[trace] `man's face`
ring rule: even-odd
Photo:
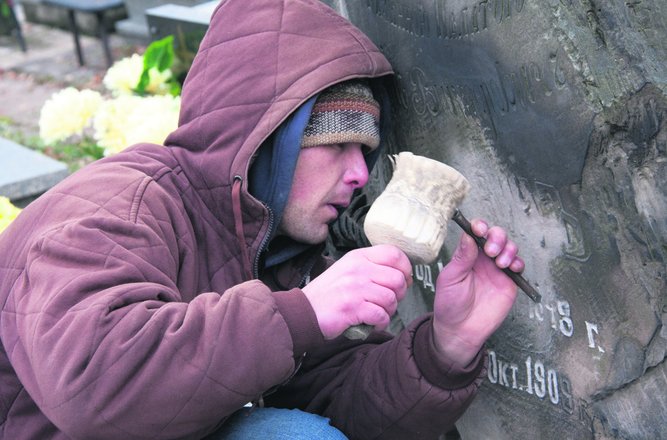
[[[328,232],[328,225],[338,217],[338,209],[349,205],[354,190],[364,186],[368,180],[368,171],[362,150],[362,145],[358,143],[344,143],[346,144],[325,145],[305,148],[300,151],[295,170],[292,186],[278,231],[282,235],[286,235],[300,242],[311,244],[325,242]]]

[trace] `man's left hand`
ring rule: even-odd
[[[474,234],[486,238],[487,242],[482,253],[471,236],[463,234],[451,260],[439,274],[436,284],[436,293],[434,305],[434,338],[439,357],[445,362],[464,367],[474,358],[485,342],[502,323],[509,312],[517,296],[517,286],[501,269],[506,268],[520,273],[524,268],[524,261],[517,255],[518,249],[514,242],[508,240],[506,231],[499,227],[488,227],[487,223],[481,220],[473,220],[471,223]]]

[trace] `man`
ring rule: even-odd
[[[7,439],[272,438],[269,429],[276,429],[286,438],[429,439],[449,429],[471,402],[484,373],[482,345],[500,324],[514,301],[516,288],[497,266],[522,271],[523,263],[503,230],[474,221],[475,232],[489,239],[485,256],[466,235],[437,281],[434,313],[418,319],[395,338],[378,330],[365,341],[349,341],[340,336],[347,327],[364,322],[383,330],[411,282],[411,264],[397,247],[378,246],[352,251],[333,264],[321,256],[328,226],[349,202],[354,189],[362,187],[381,150],[381,126],[387,111],[382,83],[392,72],[388,62],[362,32],[316,0],[226,0],[217,8],[184,87],[179,127],[162,146],[143,144],[84,168],[29,205],[0,238],[0,381],[0,434]],[[251,401],[257,408],[241,409]]]

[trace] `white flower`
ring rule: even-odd
[[[180,105],[180,98],[169,95],[143,97],[135,96],[122,96],[106,102],[101,106],[94,119],[94,136],[99,146],[104,147],[106,156],[119,152],[133,144],[144,142],[162,144],[169,133],[177,128]]]
[[[103,79],[104,86],[115,95],[132,94],[133,89],[138,85],[143,69],[143,56],[138,54],[133,54],[132,56],[123,58],[112,65],[107,71]]]
[[[116,62],[107,71],[103,79],[103,84],[114,96],[129,95],[136,89],[140,81],[144,66],[144,59],[142,55],[134,54],[130,57],[124,58]],[[149,81],[145,91],[150,94],[168,94],[170,89],[168,82],[172,79],[172,72],[168,69],[162,72],[152,67],[148,72],[149,76]]]
[[[155,68],[151,68],[148,73],[149,75],[149,83],[146,88],[146,92],[150,94],[157,95],[164,95],[170,93],[170,87],[169,82],[172,77],[172,71],[168,69],[162,72]]]
[[[82,135],[85,128],[89,125],[92,117],[102,103],[102,96],[98,92],[87,89],[80,91],[72,87],[68,87],[54,94],[46,101],[41,110],[39,124],[40,136],[45,143],[49,144],[61,141],[75,135]]]

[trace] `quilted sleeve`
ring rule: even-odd
[[[16,282],[4,326],[15,326],[18,337],[13,347],[7,347],[14,368],[37,405],[58,428],[72,438],[118,439],[161,438],[201,438],[234,411],[269,388],[285,380],[294,370],[293,344],[288,325],[281,315],[268,287],[258,281],[242,283],[221,293],[210,292],[197,295],[190,301],[184,302],[182,287],[176,284],[179,261],[164,236],[144,225],[117,218],[92,215],[49,232],[32,246],[23,275]]]

